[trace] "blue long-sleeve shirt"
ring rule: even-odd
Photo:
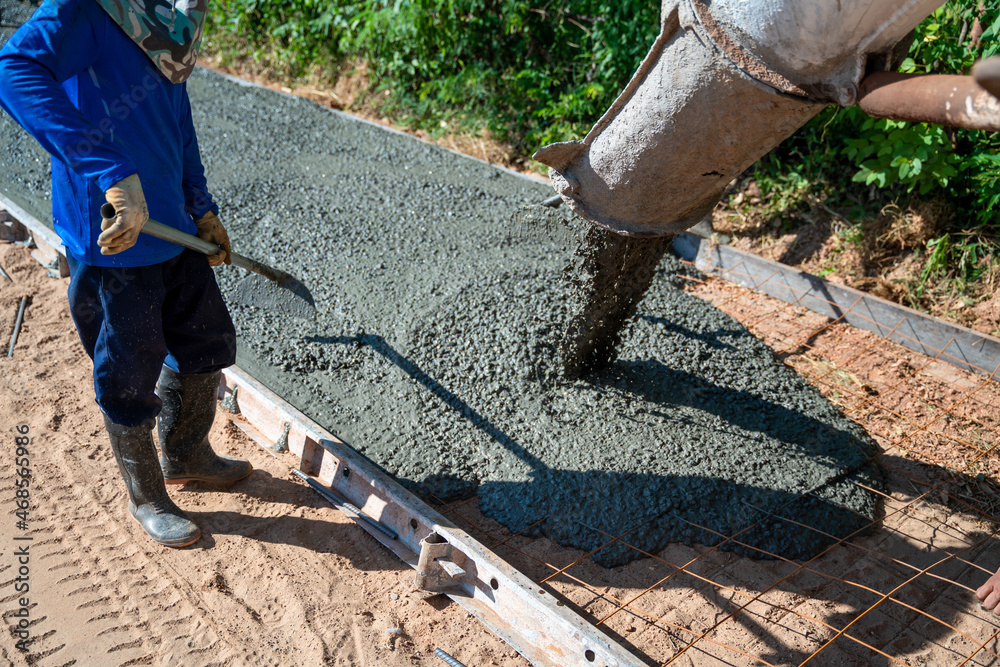
[[[186,84],[171,84],[146,56],[94,0],[47,0],[0,50],[0,105],[52,155],[52,195],[54,228],[75,258],[86,264],[101,266],[143,266],[161,262],[180,254],[182,248],[141,233],[134,247],[114,255],[101,255],[96,240],[101,231],[100,207],[105,201],[104,193],[111,185],[132,174],[139,174],[151,218],[185,232],[197,233],[193,221],[209,211],[218,211],[208,191],[193,124]]]

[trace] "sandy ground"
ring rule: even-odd
[[[231,414],[220,410],[211,436],[219,451],[251,459],[254,475],[225,491],[195,484],[171,488],[172,497],[201,525],[204,537],[193,547],[176,550],[152,544],[127,512],[127,498],[93,396],[89,363],[71,323],[65,296],[68,279],[51,279],[21,245],[0,244],[0,262],[14,281],[0,280],[0,341],[6,354],[20,296],[31,296],[13,358],[0,358],[0,606],[9,631],[0,638],[0,664],[30,665],[439,665],[432,651],[438,646],[468,665],[524,666],[525,661],[447,598],[422,599],[414,590],[411,570],[289,473],[296,461],[267,453],[236,428]],[[14,437],[19,426],[29,429],[30,499],[26,530],[18,526],[15,482],[19,477]],[[21,597],[27,599],[28,653],[16,649]],[[18,549],[28,548],[26,581],[19,581]],[[30,588],[18,594],[14,587],[25,584]]]
[[[467,614],[443,597],[424,600],[413,590],[411,570],[290,475],[293,459],[273,455],[247,439],[222,410],[212,436],[219,450],[251,459],[254,476],[225,492],[194,484],[172,489],[173,496],[200,523],[206,536],[192,548],[164,549],[150,542],[126,512],[126,497],[92,395],[89,364],[70,321],[65,299],[66,279],[51,279],[22,246],[0,244],[0,263],[15,281],[0,280],[0,344],[5,352],[21,295],[32,297],[13,358],[0,358],[0,420],[4,458],[0,471],[0,606],[9,631],[0,640],[0,663],[43,665],[438,665],[431,651],[439,646],[470,666],[527,664]],[[717,281],[694,290],[743,321],[767,322],[755,332],[869,430],[883,447],[889,485],[884,523],[874,534],[834,548],[812,562],[754,560],[696,545],[677,545],[621,568],[601,568],[579,551],[519,536],[480,515],[473,499],[440,508],[448,517],[651,664],[706,665],[929,665],[1000,665],[1000,620],[978,607],[971,593],[1000,563],[1000,544],[986,515],[1000,500],[996,490],[997,458],[992,452],[971,469],[966,464],[994,444],[1000,425],[1000,385],[879,343],[874,336],[787,308]],[[15,428],[27,425],[32,483],[26,531],[17,525],[15,486],[18,474]],[[16,650],[21,596],[27,600],[28,654]],[[813,325],[816,331],[805,354],[795,343]],[[26,576],[19,573],[18,548],[29,551]],[[950,478],[935,462],[969,472]],[[22,575],[31,589],[16,593]],[[944,406],[948,418],[933,422]]]

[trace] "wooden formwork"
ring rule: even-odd
[[[32,257],[59,277],[69,277],[69,270],[64,247],[61,240],[56,233],[29,214],[15,202],[0,193],[0,208],[6,211],[5,220],[0,220],[7,228],[3,233],[11,240],[26,243],[33,247]]]
[[[417,571],[414,585],[429,593],[444,593],[477,618],[535,665],[596,665],[619,666],[643,664],[554,597],[550,591],[534,583],[389,477],[383,470],[319,426],[244,371],[235,367],[225,370],[220,395],[228,405],[236,407],[256,432],[247,433],[262,446],[288,451],[299,458],[299,469],[361,511],[341,507],[342,511]]]

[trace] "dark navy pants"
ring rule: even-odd
[[[186,249],[182,254],[168,261],[145,267],[102,267],[86,265],[68,255],[71,278],[68,294],[72,316],[85,349],[93,361],[96,398],[98,404],[111,421],[126,426],[136,426],[156,417],[162,405],[154,390],[163,364],[182,374],[211,372],[230,366],[235,362],[236,344],[235,330],[212,270],[205,256]]]

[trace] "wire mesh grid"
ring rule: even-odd
[[[942,349],[929,356],[913,352],[887,339],[896,327],[879,336],[717,278],[689,279],[688,291],[735,317],[875,439],[882,448],[875,458],[885,472],[888,490],[866,489],[882,497],[884,509],[880,521],[839,540],[809,561],[749,559],[720,549],[727,543],[740,544],[740,536],[755,526],[724,536],[715,547],[675,544],[621,567],[606,569],[591,561],[591,554],[511,532],[479,513],[476,497],[442,506],[443,513],[539,584],[538,595],[555,594],[636,655],[638,661],[653,665],[901,665],[928,667],[1000,664],[1000,618],[981,608],[973,593],[1000,565],[1000,530],[994,520],[1000,505],[997,483],[1000,478],[1000,365],[977,374],[953,367]],[[608,535],[599,550],[617,542],[631,547],[627,534]],[[809,530],[817,529],[770,514],[761,521],[786,521]]]

